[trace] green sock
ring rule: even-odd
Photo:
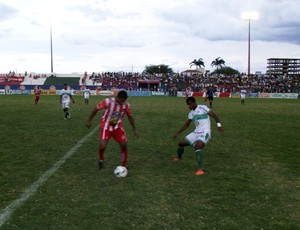
[[[199,149],[200,150],[196,150],[195,153],[197,161],[197,165],[198,169],[202,169],[203,155],[201,150]]]
[[[178,147],[177,150],[177,154],[179,159],[181,159],[184,152],[184,147]]]

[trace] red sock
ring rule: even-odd
[[[126,167],[127,165],[128,151],[126,150],[127,151],[123,151],[122,154],[122,166]]]
[[[104,161],[104,150],[100,150],[100,148],[98,153],[99,155],[99,161]]]

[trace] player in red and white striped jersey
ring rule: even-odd
[[[41,91],[40,86],[36,86],[34,89],[34,103],[37,104],[38,104],[42,90]]]
[[[111,137],[113,137],[115,141],[119,142],[121,148],[122,156],[122,166],[127,167],[127,159],[128,155],[127,140],[126,133],[123,127],[122,119],[124,116],[126,114],[133,129],[135,137],[138,138],[138,134],[133,117],[130,105],[127,101],[128,96],[126,91],[119,91],[116,97],[112,98],[107,98],[98,103],[92,111],[87,121],[86,122],[86,126],[90,129],[92,120],[99,110],[104,110],[100,123],[100,138],[98,154],[99,154],[99,161],[98,165],[101,170],[103,168],[104,154],[108,142]]]

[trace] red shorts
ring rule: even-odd
[[[113,137],[115,141],[120,142],[127,142],[126,134],[124,129],[123,128],[122,126],[121,128],[115,129],[117,130],[110,131],[106,129],[101,129],[100,134],[100,140],[108,140],[112,137]]]

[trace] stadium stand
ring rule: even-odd
[[[28,77],[29,76],[25,77],[23,83],[22,81],[21,85],[43,85],[45,82],[46,80],[46,76],[45,78],[36,78]]]
[[[218,92],[226,93],[227,92],[238,92],[242,88],[247,88],[250,93],[300,93],[300,76],[284,76],[262,75],[254,75],[248,76],[244,73],[227,76],[220,74],[215,75],[213,74],[190,74],[178,73],[174,75],[152,75],[143,73],[121,72],[115,72],[89,73],[80,74],[76,73],[66,74],[36,74],[32,73],[28,74],[17,74],[13,72],[8,73],[0,74],[0,89],[4,89],[7,85],[12,89],[17,89],[23,86],[27,89],[31,89],[36,85],[45,86],[49,87],[54,86],[58,89],[62,88],[63,84],[66,83],[74,89],[79,89],[83,85],[89,86],[91,90],[100,87],[104,90],[114,88],[123,88],[129,90],[140,90],[167,91],[175,88],[179,91],[185,91],[186,87],[190,87],[195,92],[205,92],[207,87],[212,86]]]
[[[64,85],[62,84],[66,83],[71,86],[78,86],[80,81],[80,77],[47,77],[47,78],[43,85]]]

